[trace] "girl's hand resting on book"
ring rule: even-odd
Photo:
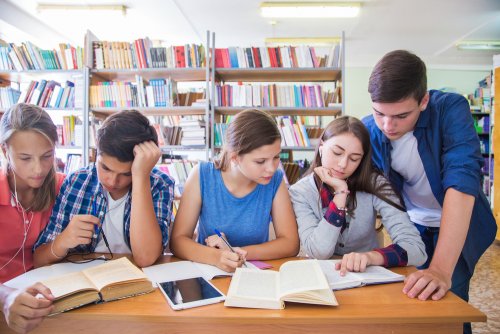
[[[26,333],[30,331],[41,323],[44,317],[51,313],[53,308],[52,301],[54,297],[49,289],[40,283],[37,283],[23,290],[19,290],[2,287],[0,297],[6,297],[0,303],[3,307],[2,310],[4,314],[7,325],[15,331],[19,333]],[[37,298],[37,294],[41,294],[44,298]]]
[[[239,247],[233,247],[234,253],[229,250],[221,250],[220,253],[219,258],[216,264],[217,267],[227,272],[234,272],[237,268],[242,266],[246,259],[247,252]]]
[[[336,270],[340,270],[340,275],[345,276],[346,272],[350,271],[353,272],[364,272],[368,266],[373,265],[382,265],[384,260],[382,255],[380,253],[373,251],[360,253],[353,252],[344,255],[340,263],[336,263],[335,268]]]

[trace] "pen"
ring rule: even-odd
[[[214,229],[214,230],[218,237],[222,239],[225,244],[227,245],[231,252],[236,253],[232,247],[229,243],[223,236],[218,229]],[[245,260],[243,263],[244,268],[245,267],[247,267],[246,262]]]
[[[100,215],[98,215],[96,208],[95,202],[95,198],[96,197],[92,196],[91,201],[91,215],[100,219],[101,218]],[[94,225],[94,230],[96,235],[97,234],[99,230],[99,225]]]

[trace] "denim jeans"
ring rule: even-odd
[[[450,290],[459,297],[468,303],[469,297],[469,285],[472,275],[461,253],[460,255],[452,276],[452,285]],[[417,228],[425,245],[426,251],[428,258],[426,262],[417,269],[427,269],[432,259],[436,247],[439,234],[439,227],[428,227],[418,224],[414,224]],[[472,333],[471,327],[471,323],[464,323],[463,330],[463,334],[468,334]]]

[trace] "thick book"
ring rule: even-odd
[[[77,272],[68,273],[60,276],[50,278],[41,282],[50,289],[55,298],[53,314],[70,310],[91,303],[105,302],[147,293],[153,291],[153,286],[144,273],[125,257],[111,261]]]
[[[382,284],[404,281],[405,276],[393,272],[381,266],[368,266],[364,272],[347,272],[345,276],[340,276],[340,271],[335,270],[335,264],[340,262],[340,260],[319,260],[319,264],[328,281],[329,286],[333,290],[338,290],[359,287],[367,285]]]
[[[250,269],[241,268],[237,268],[231,281],[224,306],[237,307],[273,309],[283,309],[285,306],[285,302],[291,302],[324,305],[334,306],[338,305],[337,301],[321,269],[317,260],[299,260],[295,261],[289,261],[283,264],[279,271],[258,271]]]

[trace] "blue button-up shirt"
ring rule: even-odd
[[[63,183],[53,208],[49,223],[34,246],[35,249],[43,244],[53,241],[67,226],[74,215],[91,214],[107,211],[107,198],[103,191],[103,188],[98,179],[95,165],[91,165],[75,172],[68,176]],[[172,210],[174,182],[170,177],[154,167],[150,175],[151,191],[154,209],[162,235],[163,248],[167,247],[169,226],[172,216]],[[130,243],[130,224],[131,196],[128,196],[125,204],[124,219],[124,234],[125,238],[124,242],[131,248]],[[94,234],[90,245],[80,245],[69,252],[77,252],[94,251],[99,238],[100,230]]]
[[[494,240],[496,232],[496,224],[489,204],[482,190],[480,182],[481,174],[480,169],[483,163],[478,137],[473,125],[473,121],[468,102],[461,95],[431,90],[429,102],[426,109],[421,113],[414,129],[414,135],[417,140],[419,154],[421,159],[434,196],[442,207],[446,190],[451,187],[460,192],[476,197],[470,227],[462,253],[471,271],[481,255]],[[405,181],[401,175],[391,168],[391,142],[376,125],[374,118],[371,115],[362,119],[370,134],[373,150],[373,162],[390,180],[397,190],[401,193]]]

